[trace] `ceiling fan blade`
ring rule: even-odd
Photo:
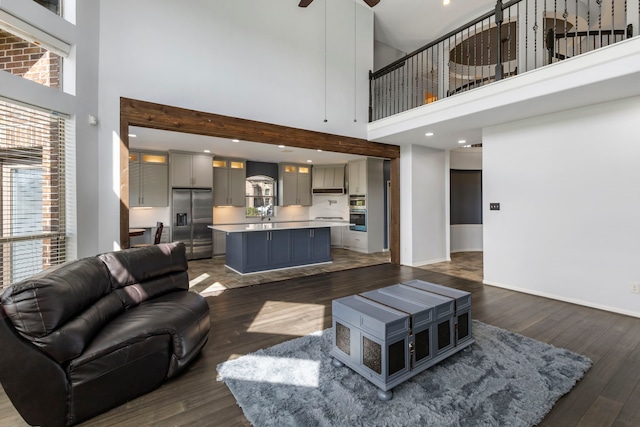
[[[306,7],[314,0],[301,0],[299,4],[299,7]]]
[[[379,3],[381,1],[379,0],[364,0],[364,1],[368,6],[373,7]]]

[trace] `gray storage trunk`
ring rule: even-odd
[[[379,388],[378,395],[382,401],[392,398],[392,388],[473,343],[470,320],[470,293],[460,291],[421,281],[413,281],[334,300],[332,304],[333,314],[333,344],[330,353],[336,366],[346,365],[363,376]],[[464,327],[458,328],[457,306],[463,306]],[[462,338],[458,334],[458,330],[467,332]]]

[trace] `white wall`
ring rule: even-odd
[[[638,140],[637,121],[640,116],[640,96],[485,129],[483,137],[484,247],[484,273],[485,283],[640,317],[640,295],[629,293],[630,282],[640,282],[640,222],[638,218],[640,210],[640,145]],[[489,202],[500,202],[501,211],[488,211]]]
[[[379,41],[374,41],[374,72],[384,67],[405,56],[406,53]]]
[[[446,231],[449,224],[448,217],[448,153],[444,151],[416,145],[401,146],[400,169],[401,195],[400,193],[401,214],[401,265],[418,266],[448,260],[448,235]]]
[[[98,95],[99,67],[99,46],[100,4],[99,0],[79,0],[76,4],[76,12],[79,19],[77,24],[78,40],[75,49],[76,62],[74,75],[75,83],[74,91],[77,99],[76,112],[76,182],[78,257],[85,257],[101,252],[99,244],[99,232],[101,225],[95,221],[99,218],[100,206],[100,194],[98,190],[100,158],[98,154],[98,142],[99,132],[102,127],[100,123],[96,126],[89,125],[88,119],[89,115],[100,117]],[[65,85],[67,80],[70,67],[64,67],[65,79]]]
[[[327,0],[326,63],[325,68],[325,3],[318,1],[303,9],[288,0],[244,0],[224,1],[194,0],[187,3],[165,0],[140,0],[136,1],[110,0],[100,3],[100,106],[99,177],[100,210],[94,224],[100,224],[99,246],[102,251],[117,248],[119,237],[119,97],[127,97],[192,109],[324,132],[366,138],[368,107],[368,72],[373,66],[373,14],[370,8],[358,4],[356,30],[354,34],[354,7],[351,1]]]
[[[482,147],[471,147],[469,148],[463,148],[451,150],[450,155],[450,169],[461,170],[482,170]]]
[[[450,226],[450,252],[483,251],[483,228],[482,224],[456,224]],[[482,170],[482,148],[478,147],[464,148],[451,150],[450,155],[450,169],[461,170]]]

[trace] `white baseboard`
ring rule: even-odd
[[[483,284],[496,287],[542,297],[579,305],[597,309],[605,311],[612,312],[629,316],[640,318],[640,312],[635,312],[599,304],[596,304],[591,302],[547,293],[503,284],[484,280]]]
[[[411,267],[418,267],[433,264],[443,262],[450,261],[450,259],[444,258],[440,259],[438,259],[426,261],[415,263],[410,264]]]

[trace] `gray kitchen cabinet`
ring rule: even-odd
[[[170,152],[170,166],[171,186],[174,188],[212,188],[213,180],[212,159],[212,155],[193,153]]]
[[[226,233],[222,231],[213,230],[213,255],[224,255],[226,252]]]
[[[144,152],[130,152],[129,159],[129,199],[130,207],[164,207],[168,206],[168,165],[166,153]]]
[[[296,205],[309,206],[312,204],[311,191],[311,167],[306,165],[284,164],[280,164],[280,170],[279,179],[280,183],[279,200],[279,206],[285,206]]]
[[[245,166],[246,164],[244,160],[217,158],[213,160],[213,164],[214,206],[229,206],[244,207],[246,203],[246,171]]]
[[[351,161],[348,163],[349,171],[349,194],[352,195],[358,194],[359,195],[366,195],[367,191],[367,159],[363,159],[361,160]]]

